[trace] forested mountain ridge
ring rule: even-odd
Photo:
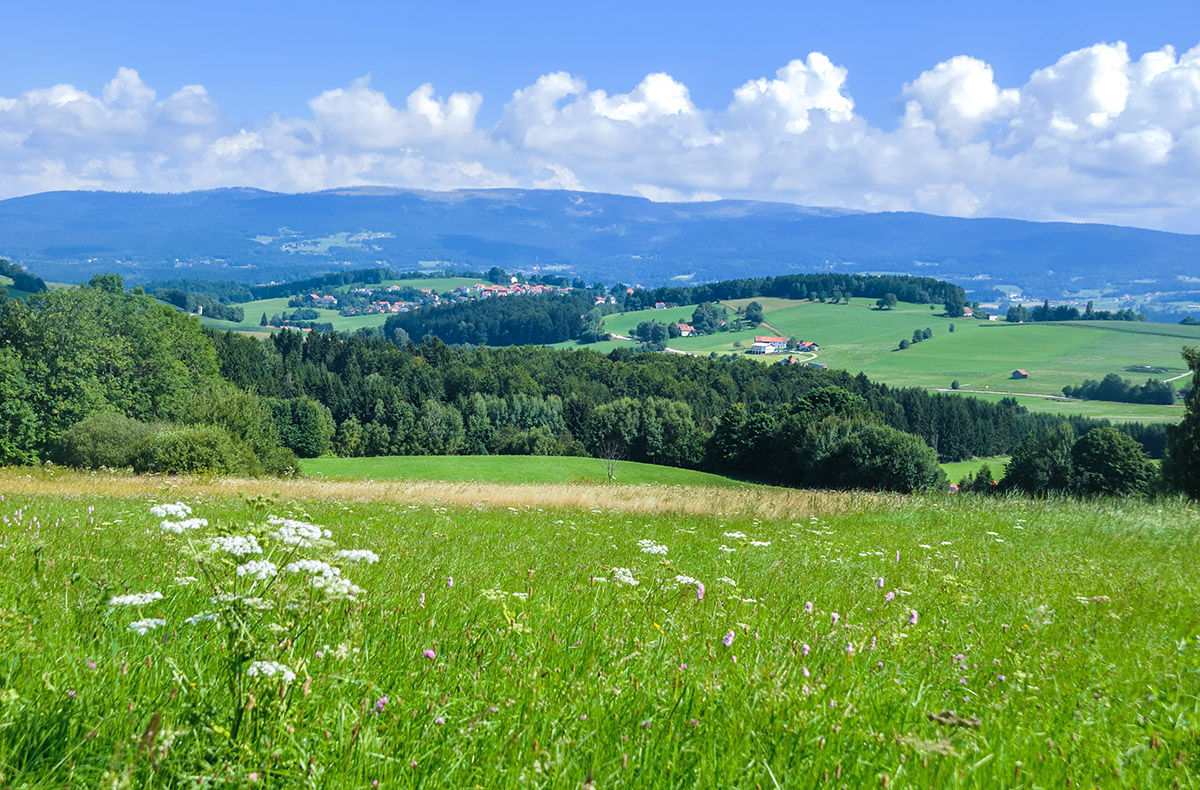
[[[1047,296],[1087,288],[1123,293],[1138,279],[1137,291],[1176,291],[1200,258],[1200,237],[1105,225],[952,218],[912,213],[868,213],[763,202],[726,200],[707,203],[655,203],[641,198],[595,193],[512,189],[428,192],[375,188],[357,188],[306,194],[277,194],[244,188],[177,194],[53,192],[0,201],[0,254],[22,263],[46,279],[78,283],[99,272],[115,271],[131,283],[179,276],[264,283],[354,266],[488,268],[494,265],[525,273],[547,272],[649,287],[788,273],[881,271],[930,275],[969,286],[978,300],[991,297],[993,283],[1017,284],[1027,292]]]

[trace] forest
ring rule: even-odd
[[[294,474],[297,455],[541,454],[607,456],[717,472],[765,482],[804,486],[913,490],[941,484],[939,462],[1008,454],[1032,438],[1058,429],[1079,438],[1098,428],[1112,427],[1153,458],[1170,456],[1168,431],[1160,425],[1124,424],[1030,413],[1010,399],[998,403],[873,383],[866,376],[794,366],[765,366],[739,357],[713,359],[616,349],[610,353],[522,346],[500,348],[449,346],[434,336],[417,343],[366,333],[346,336],[285,331],[263,341],[235,333],[202,330],[195,319],[139,293],[127,293],[116,275],[96,276],[89,285],[0,302],[0,463],[53,462],[154,471],[216,470],[248,474]],[[1174,468],[1188,468],[1190,422],[1176,430]],[[496,304],[535,301],[513,296]]]

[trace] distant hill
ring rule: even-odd
[[[654,285],[800,272],[905,272],[963,283],[980,301],[993,298],[995,285],[1014,286],[1039,297],[1084,291],[1115,295],[1200,288],[1183,282],[1200,271],[1200,237],[1116,226],[941,217],[914,213],[868,213],[765,202],[657,203],[634,197],[579,192],[511,189],[437,192],[360,188],[291,195],[237,188],[178,194],[52,192],[0,201],[0,253],[49,280],[76,282],[102,271],[117,271],[131,284],[166,277],[198,277],[256,283],[285,280],[349,266],[384,265],[400,271],[423,267],[555,272],[596,280]]]

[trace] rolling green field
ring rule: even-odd
[[[956,484],[966,475],[977,473],[982,466],[986,464],[992,474],[992,479],[999,481],[1003,479],[1005,465],[1011,460],[1011,456],[1001,456],[985,459],[974,459],[969,461],[939,464],[946,473],[950,482]]]
[[[964,390],[1061,395],[1062,388],[1114,372],[1142,384],[1148,376],[1122,370],[1135,364],[1166,368],[1165,379],[1185,372],[1179,349],[1185,344],[1200,344],[1200,327],[1122,322],[1080,322],[1013,325],[942,317],[940,307],[902,303],[895,310],[877,311],[865,299],[848,305],[777,299],[745,299],[725,303],[733,310],[755,300],[764,306],[765,324],[758,329],[671,340],[670,347],[693,353],[745,354],[755,335],[778,334],[816,342],[822,347],[816,360],[833,368],[866,373],[871,379],[900,386],[947,388],[956,379]],[[1033,410],[1124,419],[1169,421],[1178,419],[1179,409],[1172,407],[1085,402],[1065,403],[1028,398],[1022,402]],[[648,310],[607,317],[604,324],[612,331],[622,331],[648,319],[687,321],[694,307],[681,307],[658,311]],[[902,351],[896,349],[901,339],[911,339],[914,330],[932,329],[933,337]],[[1028,371],[1029,379],[1012,380],[1011,373],[1018,368]],[[766,363],[778,361],[779,355],[754,357]]]
[[[0,589],[0,782],[13,788],[231,786],[367,788],[963,787],[1191,787],[1200,782],[1196,740],[1200,613],[1195,604],[1195,568],[1200,559],[1196,508],[1127,502],[1070,503],[952,496],[816,495],[778,501],[777,518],[716,509],[707,515],[542,504],[450,505],[438,500],[373,501],[358,482],[342,496],[332,483],[305,497],[301,483],[278,482],[288,498],[236,498],[192,483],[94,477],[76,482],[129,493],[104,496],[22,493],[38,482],[12,475],[0,506],[4,561]],[[197,529],[163,530],[150,505],[178,500],[183,490]],[[303,539],[310,527],[267,522],[274,515],[328,528],[328,538]],[[724,490],[696,488],[683,501],[695,506]],[[764,491],[751,499],[758,508],[795,493]]]
[[[973,397],[995,402],[1007,397],[1015,397],[1019,404],[1032,412],[1059,414],[1066,416],[1076,415],[1119,422],[1177,422],[1183,417],[1184,409],[1182,405],[1166,406],[1143,404],[1131,404],[1101,401],[1083,401],[1058,398],[1054,399],[1037,396],[1006,395],[993,392],[960,393],[964,397]]]
[[[446,481],[524,483],[607,482],[605,462],[596,458],[529,456],[392,456],[369,458],[323,458],[307,459],[302,462],[303,473],[319,477],[356,479],[437,480]],[[616,482],[622,484],[686,485],[693,486],[742,486],[747,484],[729,478],[702,472],[649,464],[621,461],[616,468]]]
[[[286,312],[292,312],[296,309],[288,306],[289,296],[234,304],[244,310],[243,322],[220,321],[202,317],[201,324],[215,329],[249,332],[271,331],[260,328],[261,314],[266,313],[269,321],[272,316]],[[383,326],[387,316],[383,314],[372,314],[353,316],[342,316],[334,309],[315,308],[320,315],[316,322],[328,322],[332,324],[334,331],[354,331],[362,328]],[[475,284],[478,279],[435,277],[406,280],[389,280],[379,284],[368,284],[372,287],[385,287],[394,284],[417,289],[429,288],[438,293],[443,293],[461,285],[468,286]],[[345,292],[352,288],[363,287],[367,284],[356,283],[340,286],[334,290]]]

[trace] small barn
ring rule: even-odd
[[[1030,376],[1024,369],[1018,369],[1013,371],[1010,378],[1013,379],[1026,379]]]

